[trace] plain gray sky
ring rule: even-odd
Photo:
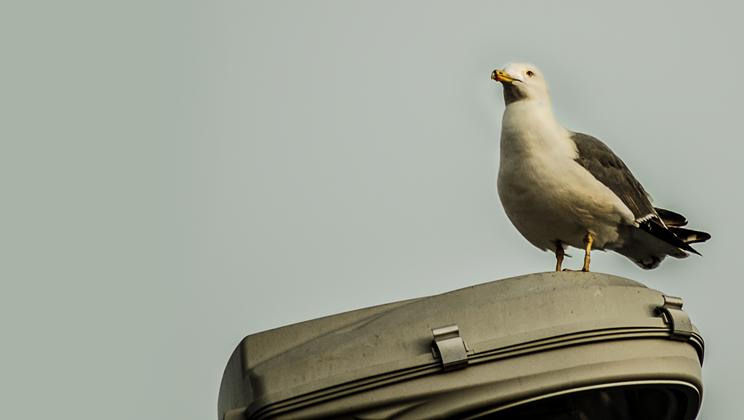
[[[215,419],[218,387],[225,361],[238,341],[247,334],[341,311],[446,291],[499,278],[552,269],[553,257],[530,246],[507,221],[495,192],[502,89],[488,78],[492,69],[511,61],[529,61],[541,67],[550,82],[557,115],[567,127],[603,138],[627,163],[661,206],[683,212],[694,227],[712,232],[713,241],[698,247],[705,257],[665,261],[659,269],[645,272],[618,255],[595,253],[592,269],[632,278],[686,300],[686,308],[706,339],[704,419],[728,419],[740,416],[742,322],[739,242],[742,236],[742,93],[742,7],[733,2],[598,2],[290,1],[191,2],[151,1],[14,2],[3,5],[0,14],[0,114],[0,184],[2,188],[0,325],[3,337],[0,364],[0,418],[88,418],[129,419]]]

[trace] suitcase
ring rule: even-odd
[[[504,279],[438,295],[376,306],[304,322],[248,336],[239,345],[227,363],[219,393],[218,418],[223,420],[312,418],[403,419],[462,418],[527,419],[694,420],[702,401],[703,339],[682,308],[682,300],[648,288],[638,282],[605,274],[573,272],[551,272]]]

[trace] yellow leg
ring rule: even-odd
[[[590,255],[594,238],[592,233],[587,233],[585,240],[585,254],[584,263],[582,269],[583,272],[589,272],[590,262]]]
[[[555,252],[556,260],[556,266],[555,270],[556,272],[560,272],[562,268],[562,264],[565,254],[564,249],[560,241],[557,241],[556,244]]]

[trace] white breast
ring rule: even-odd
[[[576,146],[570,138],[571,132],[559,125],[553,116],[549,103],[525,100],[509,104],[503,116],[501,144],[501,155],[498,182],[499,195],[508,217],[525,238],[540,249],[555,249],[556,240],[575,247],[582,247],[587,231],[595,235],[595,248],[600,249],[613,244],[618,240],[617,227],[618,223],[633,223],[633,214],[611,190],[599,182],[587,171],[575,161],[577,154]]]

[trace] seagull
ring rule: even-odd
[[[589,271],[591,250],[612,250],[628,258],[644,269],[655,269],[666,256],[685,258],[691,253],[700,255],[690,244],[707,241],[711,236],[707,233],[684,228],[688,221],[681,214],[653,206],[649,195],[625,164],[606,144],[594,137],[566,129],[555,118],[546,81],[541,71],[531,64],[513,63],[492,72],[491,78],[503,85],[503,94],[506,107],[503,115],[500,146],[500,164],[497,183],[499,196],[507,216],[520,233],[532,244],[541,250],[554,252],[556,259],[555,271],[561,271],[566,248],[570,246],[585,250],[582,271]]]

